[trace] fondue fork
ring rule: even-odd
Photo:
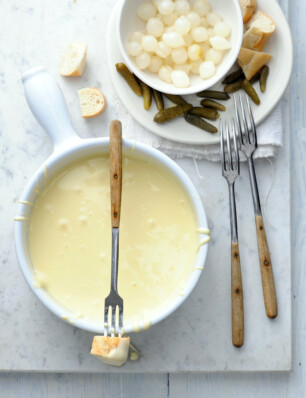
[[[245,109],[241,95],[239,95],[239,101],[236,100],[236,96],[234,96],[234,100],[236,116],[240,141],[240,150],[247,158],[250,182],[251,185],[255,216],[260,266],[262,282],[262,286],[266,313],[269,318],[275,318],[277,315],[277,301],[272,266],[263,220],[257,183],[253,159],[253,155],[257,147],[257,138],[256,129],[248,97],[244,95],[244,101],[247,105],[247,112]],[[243,124],[241,123],[240,112],[242,116]],[[243,129],[245,134],[243,136]]]
[[[111,337],[117,333],[119,337],[121,337],[123,325],[123,300],[119,295],[117,289],[119,250],[119,232],[120,220],[121,202],[122,180],[122,126],[120,121],[116,120],[111,122],[110,129],[110,180],[111,202],[111,213],[112,235],[112,250],[111,273],[111,285],[110,294],[105,298],[104,315],[104,335],[107,336],[110,328]],[[118,324],[116,318],[117,307],[118,309]]]
[[[231,234],[231,289],[232,311],[232,342],[234,346],[241,347],[244,342],[244,320],[243,297],[242,281],[239,250],[236,205],[234,184],[236,179],[240,173],[239,156],[236,135],[236,127],[234,121],[232,121],[232,130],[234,150],[232,154],[232,149],[229,125],[226,121],[224,126],[220,123],[221,141],[221,152],[222,174],[228,183],[229,190],[230,210]],[[225,140],[224,136],[226,133],[227,153],[226,157]]]

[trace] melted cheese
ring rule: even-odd
[[[107,157],[84,159],[71,165],[54,177],[49,179],[46,186],[36,200],[29,223],[29,247],[36,278],[36,287],[46,289],[53,298],[74,314],[80,313],[89,320],[103,323],[104,301],[109,292],[110,284],[111,254],[111,229],[110,206],[109,161]],[[152,314],[157,312],[177,294],[177,289],[187,281],[192,270],[199,242],[199,233],[191,203],[181,185],[165,169],[160,166],[129,153],[124,155],[123,164],[123,182],[119,261],[119,294],[124,298],[124,321],[135,325],[136,329],[149,327]]]

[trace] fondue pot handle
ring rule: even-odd
[[[22,76],[22,80],[24,87],[25,95],[29,106],[33,114],[52,140],[55,147],[57,147],[68,140],[79,138],[76,134],[70,120],[66,103],[62,91],[56,82],[46,71],[44,67],[36,67],[28,71]]]

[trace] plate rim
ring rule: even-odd
[[[171,137],[161,129],[159,125],[149,124],[142,116],[141,112],[131,110],[121,99],[122,90],[117,82],[114,65],[111,61],[111,47],[113,44],[113,40],[108,40],[111,36],[111,32],[115,31],[116,22],[113,22],[118,14],[121,3],[119,0],[111,13],[107,29],[106,40],[107,63],[112,83],[118,96],[130,115],[144,128],[157,136],[172,142],[180,144],[209,146],[220,143],[220,135],[218,133],[213,136],[210,135],[209,141],[205,141],[197,139],[188,139],[188,136],[180,137],[179,138]],[[268,111],[262,113],[256,121],[257,127],[271,114],[282,98],[289,84],[292,75],[293,65],[293,43],[292,34],[287,20],[285,14],[276,0],[270,0],[270,7],[275,8],[276,12],[282,19],[282,29],[287,31],[283,33],[283,37],[287,37],[286,47],[287,55],[287,66],[285,76],[282,87],[278,92],[271,104]],[[116,43],[117,46],[120,52],[119,43]],[[117,40],[117,36],[114,34],[115,40]]]

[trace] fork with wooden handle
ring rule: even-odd
[[[110,294],[105,298],[104,329],[104,335],[108,335],[109,329],[113,337],[116,333],[120,338],[121,336],[123,325],[123,299],[119,296],[117,288],[119,251],[119,231],[121,207],[122,175],[122,129],[121,122],[117,120],[111,122],[110,131],[110,180],[111,202],[111,213],[112,235],[112,250],[111,273],[111,287]],[[111,322],[109,322],[109,308],[111,308]],[[119,318],[117,324],[116,313],[118,307]]]
[[[236,138],[236,134],[234,122],[232,123],[233,141],[234,150],[232,154],[231,140],[228,123],[226,121],[224,126],[220,123],[221,141],[221,154],[222,174],[228,183],[229,190],[230,210],[231,232],[231,288],[232,310],[232,342],[234,346],[241,347],[244,342],[244,320],[243,297],[242,281],[240,260],[237,222],[235,196],[234,183],[240,172],[238,148]],[[225,147],[225,142],[224,133],[226,136],[226,141],[227,145]]]
[[[266,313],[269,318],[276,318],[278,311],[276,293],[271,260],[262,215],[259,195],[255,171],[253,159],[253,155],[257,147],[257,138],[256,129],[248,97],[244,95],[247,111],[245,109],[241,95],[239,95],[239,103],[237,104],[236,95],[234,98],[235,109],[240,141],[240,149],[245,155],[247,159],[255,214],[258,246],[262,283],[263,293]],[[240,113],[242,114],[242,119],[243,123],[241,122]],[[243,129],[245,133],[243,136]]]

